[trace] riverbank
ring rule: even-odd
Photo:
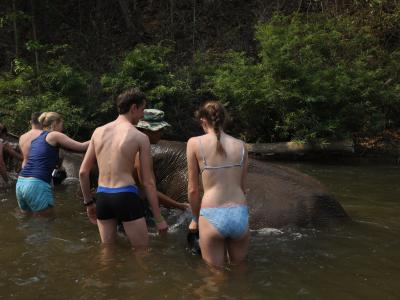
[[[252,144],[248,144],[249,155],[254,158],[262,160],[285,161],[338,161],[343,162],[360,161],[384,163],[389,163],[400,164],[400,130],[385,130],[382,134],[374,136],[357,137],[351,140],[321,144],[309,144],[292,142],[280,143],[268,143],[264,144],[260,143]]]

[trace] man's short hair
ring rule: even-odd
[[[122,93],[117,97],[116,102],[119,115],[120,114],[126,114],[134,103],[138,107],[143,105],[146,99],[146,98],[145,94],[138,89],[136,88],[132,88],[127,90]]]
[[[31,124],[38,126],[41,125],[39,121],[39,116],[43,113],[39,112],[33,112],[31,115]]]

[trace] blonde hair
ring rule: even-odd
[[[41,114],[38,119],[39,123],[41,124],[44,129],[52,129],[53,125],[54,124],[59,122],[62,121],[62,116],[59,114],[55,112],[45,112]]]

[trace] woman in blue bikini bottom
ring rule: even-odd
[[[193,215],[193,219],[189,226],[189,232],[199,232],[199,242],[202,258],[208,263],[214,266],[224,266],[226,257],[231,264],[237,264],[243,261],[246,256],[250,238],[248,226],[249,220],[249,214],[244,193],[245,189],[244,185],[247,172],[247,152],[243,142],[223,132],[225,113],[223,106],[219,102],[211,101],[203,105],[196,114],[206,134],[189,139],[187,146],[188,176],[188,196]],[[204,194],[200,199],[200,178],[202,183]]]
[[[238,206],[216,207],[205,207],[200,209],[200,216],[206,218],[209,223],[211,223],[224,238],[238,239],[244,235],[248,230],[248,209],[247,205],[236,205]]]

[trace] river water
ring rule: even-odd
[[[338,199],[353,219],[352,223],[323,229],[267,229],[252,233],[252,240],[247,261],[244,265],[218,271],[207,268],[200,258],[190,253],[186,248],[186,237],[183,225],[174,227],[166,237],[158,237],[152,233],[150,250],[144,253],[134,253],[124,237],[120,236],[115,247],[100,246],[97,228],[89,223],[80,202],[75,198],[76,182],[59,187],[56,192],[57,219],[49,220],[22,217],[18,212],[13,189],[0,192],[0,299],[326,299],[400,299],[400,199],[400,167],[395,165],[357,164],[325,164],[291,163],[289,165],[315,177],[325,184]]]

